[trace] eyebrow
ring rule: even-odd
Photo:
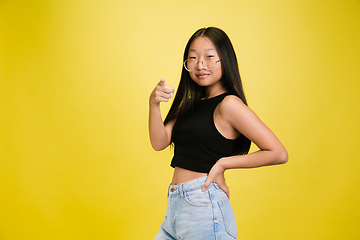
[[[192,52],[196,52],[196,50],[194,49],[189,49],[189,53],[191,51]],[[215,49],[212,48],[208,48],[210,49],[205,49],[206,51],[213,50]]]

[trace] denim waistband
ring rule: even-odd
[[[168,190],[168,195],[171,195],[178,194],[182,195],[186,192],[192,190],[201,188],[206,181],[207,180],[207,176],[202,177],[198,178],[176,185],[174,185],[170,184]],[[208,189],[211,190],[215,188],[215,189],[219,189],[216,183],[211,183]]]

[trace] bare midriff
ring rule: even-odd
[[[208,175],[207,173],[194,172],[194,171],[184,169],[179,167],[175,167],[172,181],[172,185],[177,185],[188,181]]]

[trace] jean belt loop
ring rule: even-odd
[[[181,199],[182,198],[184,197],[184,193],[183,184],[180,184],[179,187],[179,191]]]
[[[167,192],[167,196],[169,196],[170,188],[171,184],[169,184]]]

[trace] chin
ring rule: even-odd
[[[194,81],[196,84],[202,87],[206,87],[210,85],[211,84],[209,84],[205,82],[200,80],[201,81]]]

